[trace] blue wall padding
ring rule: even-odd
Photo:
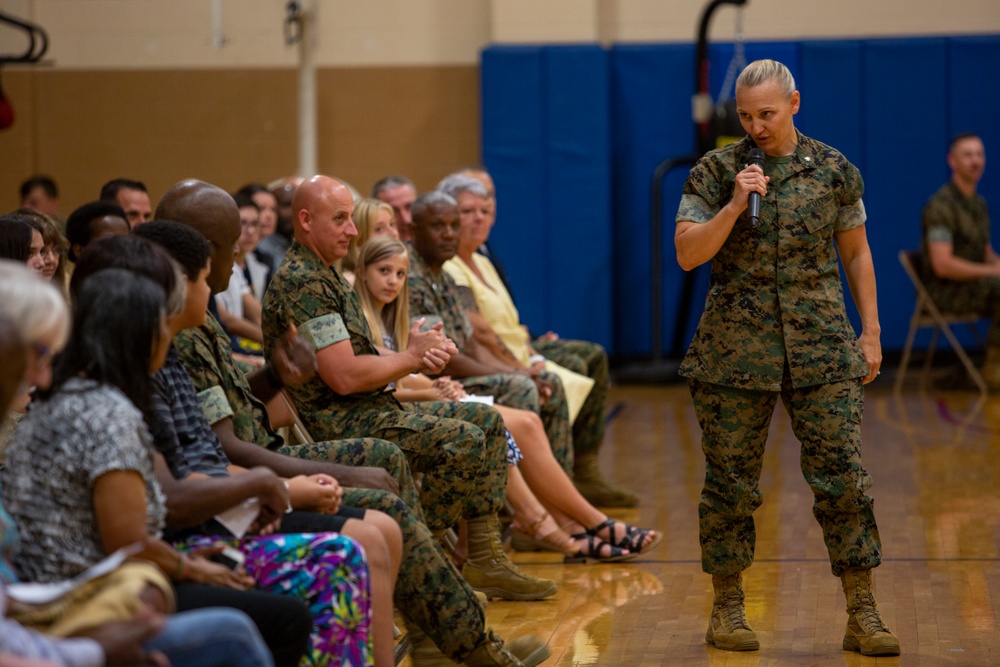
[[[690,45],[628,45],[614,47],[610,50],[612,87],[614,210],[614,269],[609,275],[613,281],[614,348],[620,354],[634,354],[650,350],[650,260],[651,176],[657,165],[666,157],[691,155],[695,147],[690,101],[694,83],[694,47]],[[672,327],[683,273],[673,258],[672,221],[687,171],[679,170],[666,180],[663,197],[664,237],[663,308],[665,329]]]
[[[482,57],[483,159],[494,179],[499,194],[497,225],[491,236],[491,245],[504,262],[522,321],[540,326],[550,290],[542,287],[547,279],[543,260],[549,238],[544,221],[545,198],[547,190],[547,160],[544,129],[545,110],[540,102],[543,86],[542,47],[494,47],[484,51]]]
[[[608,61],[607,51],[597,46],[586,46],[492,47],[483,52],[482,90],[483,128],[483,160],[495,178],[498,194],[498,223],[490,241],[506,266],[521,318],[537,334],[552,329],[564,336],[590,340],[612,347],[611,277],[611,133]]]
[[[947,43],[945,39],[897,39],[867,41],[864,52],[864,116],[866,207],[868,214],[868,235],[875,264],[880,296],[883,348],[900,349],[903,345],[913,304],[913,289],[898,262],[897,253],[902,248],[916,248],[920,245],[922,209],[927,199],[943,182],[941,167],[946,152],[948,119],[947,80]]]
[[[550,298],[546,303],[546,315],[538,331],[555,330],[563,335],[591,340],[610,347],[612,334],[611,282],[612,268],[612,230],[611,131],[608,58],[606,50],[596,46],[546,47],[543,58],[545,87],[543,97],[546,114],[546,142],[548,185],[543,226],[550,234],[546,257]]]
[[[483,52],[483,159],[497,181],[501,215],[492,239],[508,266],[523,320],[533,327],[599,340],[615,355],[627,357],[650,353],[650,193],[652,172],[663,159],[691,154],[695,140],[691,114],[694,44],[641,44],[600,47],[490,47]],[[948,137],[962,130],[981,134],[992,165],[1000,154],[1000,36],[959,37],[747,43],[747,60],[768,57],[784,61],[796,77],[803,105],[795,125],[806,134],[838,148],[861,169],[866,183],[865,203],[869,214],[868,235],[876,265],[883,349],[896,351],[903,346],[914,294],[895,257],[899,249],[919,246],[921,210],[926,200],[949,177],[945,159]],[[683,273],[676,264],[672,240],[674,215],[687,170],[665,178],[663,194],[663,349],[670,351]],[[711,94],[718,97],[733,49],[732,44],[711,45]],[[708,273],[702,268],[695,281],[694,311],[683,326],[689,340],[703,304]],[[979,190],[996,209],[1000,206],[1000,174],[991,166]],[[853,305],[848,309],[856,326],[860,323]]]
[[[864,150],[864,106],[862,102],[864,74],[862,41],[812,41],[802,43],[800,49],[800,71],[796,79],[801,95],[802,107],[796,119],[796,126],[806,134],[838,149],[865,174],[866,170]]]
[[[993,229],[993,248],[1000,250],[1000,73],[1000,37],[966,37],[949,39],[949,61],[947,74],[950,86],[946,93],[950,111],[950,124],[945,133],[948,138],[960,132],[975,132],[983,138],[987,154],[987,172],[980,184],[979,191],[991,205]],[[942,172],[939,176],[943,181],[949,174],[942,158],[939,165]]]

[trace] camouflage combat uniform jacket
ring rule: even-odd
[[[762,200],[759,225],[753,227],[746,212],[737,220],[727,240],[712,260],[710,289],[697,331],[680,369],[680,374],[700,381],[742,389],[780,391],[786,358],[794,388],[862,377],[869,371],[846,312],[833,234],[862,226],[866,218],[862,200],[863,182],[859,171],[839,151],[799,133],[796,153],[786,158],[767,158],[764,170],[771,180]],[[753,142],[748,138],[708,153],[694,166],[686,183],[676,220],[702,223],[710,221],[732,197],[736,174],[745,168]]]
[[[284,444],[283,439],[273,431],[267,421],[265,406],[252,393],[245,377],[233,363],[221,364],[220,359],[233,358],[228,337],[219,322],[209,312],[203,325],[179,332],[174,339],[174,346],[198,393],[199,403],[208,422],[213,425],[228,417],[232,419],[235,435],[243,441],[256,443],[269,449],[275,450]]]
[[[290,322],[297,323],[298,333],[305,338],[318,350],[342,340],[350,340],[355,355],[378,355],[370,331],[356,295],[347,281],[332,267],[326,267],[312,251],[297,241],[292,245],[265,295],[263,327],[266,354],[270,355],[274,342],[280,338]],[[358,409],[401,410],[400,405],[392,395],[384,392],[385,386],[376,391],[350,395],[339,395],[317,375],[308,382],[289,388],[301,413],[305,416],[325,415],[327,423],[340,425],[336,437],[348,437],[351,433],[347,421],[329,418],[339,414],[344,416]]]
[[[922,216],[922,244],[921,251],[924,276],[935,279],[929,270],[928,251],[928,242],[937,241],[944,241],[952,244],[954,255],[959,258],[978,263],[983,263],[990,243],[990,221],[988,207],[984,198],[977,193],[972,197],[967,197],[950,181],[937,191],[926,204]]]
[[[458,287],[451,275],[447,271],[441,270],[434,274],[423,258],[412,245],[407,244],[410,261],[408,280],[410,315],[411,319],[424,316],[439,317],[443,323],[443,332],[454,342],[460,353],[464,351],[465,345],[472,332],[472,328],[458,295]]]

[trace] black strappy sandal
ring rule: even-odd
[[[616,521],[610,518],[597,526],[585,531],[586,535],[599,539],[603,539],[598,534],[601,530],[608,529],[609,538],[607,542],[618,548],[627,549],[631,555],[638,555],[652,550],[661,540],[663,534],[657,533],[651,542],[644,544],[647,536],[651,534],[652,530],[639,528],[625,523],[625,533],[620,539],[616,539]]]
[[[588,532],[569,535],[573,540],[586,540],[586,550],[581,548],[573,555],[567,555],[563,558],[565,563],[586,563],[590,561],[607,563],[614,562],[620,562],[635,558],[639,554],[631,552],[625,553],[623,548],[610,544],[599,537]],[[605,547],[609,548],[610,552],[608,556],[600,555]]]

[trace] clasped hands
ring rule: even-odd
[[[452,356],[458,354],[458,349],[454,342],[443,333],[443,323],[439,322],[433,325],[425,331],[420,330],[425,322],[425,318],[419,318],[414,321],[409,333],[409,339],[406,351],[414,356],[420,363],[418,370],[429,375],[439,375],[449,363]]]

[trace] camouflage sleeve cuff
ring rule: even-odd
[[[197,394],[198,400],[204,415],[209,424],[213,425],[225,419],[233,416],[233,412],[222,386],[213,386]]]
[[[865,224],[867,218],[863,200],[859,199],[851,205],[842,206],[839,210],[835,229],[838,231],[845,231],[859,227]]]
[[[309,320],[298,327],[299,333],[318,351],[342,341],[351,339],[340,313],[328,313],[317,318]]]
[[[953,245],[954,241],[951,230],[945,227],[937,226],[928,228],[926,235],[928,242],[942,242]]]
[[[676,218],[676,222],[687,221],[698,223],[708,222],[718,213],[718,209],[712,207],[701,196],[690,194],[683,194]]]

